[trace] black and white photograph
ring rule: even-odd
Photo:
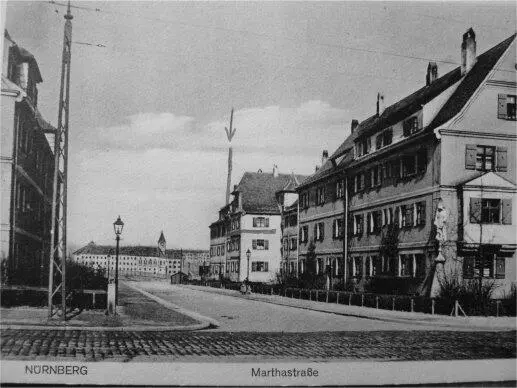
[[[515,386],[517,382],[517,119],[517,4],[512,1],[167,1],[0,0],[0,12],[3,31],[0,130],[0,383],[57,386]]]

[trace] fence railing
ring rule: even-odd
[[[466,302],[441,298],[433,298],[421,296],[362,293],[343,291],[312,289],[286,288],[279,285],[251,284],[252,292],[257,294],[276,295],[289,298],[337,304],[372,308],[396,311],[417,312],[435,315],[470,316],[515,316],[515,310],[514,301],[510,299],[495,299],[482,305]],[[239,291],[241,283],[225,283],[218,281],[199,281],[190,283],[218,288],[224,288]]]

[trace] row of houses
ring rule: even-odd
[[[271,173],[245,173],[233,193],[233,202],[220,210],[218,220],[211,225],[211,275],[238,281],[277,281],[279,276],[299,278],[310,275],[318,286],[330,288],[347,288],[362,291],[430,294],[436,279],[436,270],[442,262],[445,275],[459,280],[478,279],[496,284],[496,297],[515,288],[517,235],[516,220],[516,65],[515,34],[480,55],[476,53],[476,35],[470,28],[461,39],[461,65],[440,77],[437,63],[429,63],[423,77],[425,85],[410,95],[386,107],[384,94],[380,93],[372,104],[373,115],[362,121],[352,120],[349,134],[336,143],[335,153],[322,152],[322,165],[309,177]]]

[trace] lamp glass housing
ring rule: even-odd
[[[123,221],[121,219],[119,215],[117,219],[113,224],[115,233],[117,236],[121,235],[124,225]]]

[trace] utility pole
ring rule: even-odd
[[[233,113],[234,109],[232,107],[230,121],[230,125],[229,130],[226,126],[225,128],[225,132],[226,132],[229,143],[228,166],[227,187],[226,192],[226,205],[230,204],[229,203],[230,195],[231,182],[232,164],[232,159],[233,153],[231,143],[233,137],[236,131],[236,130],[233,126]]]
[[[49,266],[48,301],[48,313],[49,319],[54,313],[53,297],[61,290],[61,303],[62,319],[66,321],[66,287],[65,282],[67,242],[66,234],[67,228],[67,177],[68,155],[68,143],[70,88],[70,76],[72,33],[72,21],[73,17],[70,10],[70,1],[68,1],[67,12],[65,16],[64,36],[62,57],[61,80],[57,129],[54,136],[54,166],[51,222]],[[53,275],[56,268],[58,276]]]

